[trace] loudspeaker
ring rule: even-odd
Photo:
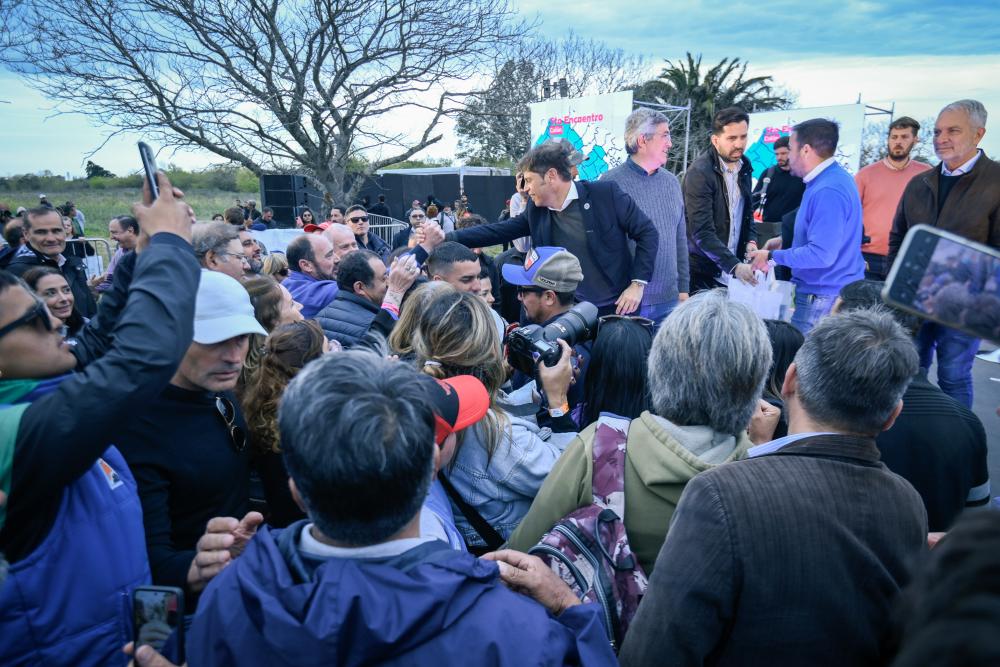
[[[327,212],[322,195],[305,177],[298,175],[267,174],[260,177],[261,201],[261,209],[268,207],[273,209],[276,226],[280,228],[290,228],[295,226],[295,218],[306,208],[311,209],[317,221],[325,220]]]

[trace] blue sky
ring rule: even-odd
[[[797,93],[802,107],[852,103],[859,99],[880,106],[895,102],[897,113],[922,119],[935,114],[947,102],[967,96],[982,100],[992,115],[982,146],[994,157],[1000,153],[1000,0],[966,0],[960,4],[951,2],[832,0],[732,0],[725,2],[681,0],[626,3],[603,0],[548,0],[544,3],[518,2],[523,16],[539,18],[543,34],[555,38],[569,30],[648,57],[652,74],[660,68],[664,59],[683,59],[685,51],[704,54],[704,63],[713,63],[726,56],[737,56],[750,62],[750,73],[773,75],[777,83]],[[0,169],[0,175],[48,170],[61,174],[82,174],[86,154],[101,145],[106,131],[81,116],[51,116],[52,102],[8,73],[0,71],[0,98],[11,103],[0,103],[0,142],[8,158]],[[136,136],[115,138],[91,159],[121,174],[137,169]],[[196,168],[218,161],[209,153],[179,153],[160,159]],[[450,126],[443,128],[447,139],[420,154],[429,157],[450,157],[456,146]]]

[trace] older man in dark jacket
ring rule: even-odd
[[[448,234],[446,238],[472,248],[488,247],[530,235],[533,247],[552,246],[565,248],[580,260],[584,277],[577,290],[577,299],[593,302],[602,314],[628,314],[638,310],[646,285],[652,277],[659,240],[658,233],[652,222],[617,184],[612,182],[574,182],[570,174],[570,149],[561,142],[547,142],[530,150],[520,161],[518,168],[524,175],[531,201],[524,212],[506,221],[473,227]],[[629,242],[635,242],[634,253]]]
[[[316,315],[316,319],[329,339],[336,340],[346,349],[359,342],[369,329],[378,313],[388,288],[387,270],[378,255],[368,250],[357,250],[344,256],[338,268],[337,280],[339,289],[333,301]]]
[[[757,247],[757,234],[752,215],[751,192],[752,165],[744,153],[746,147],[749,117],[742,109],[731,107],[718,112],[713,120],[712,147],[692,163],[683,181],[684,204],[690,253],[691,292],[712,289],[726,283],[733,276],[745,281],[752,281],[753,269],[742,262],[744,255]]]
[[[880,463],[874,436],[891,426],[902,407],[901,397],[917,368],[917,354],[910,339],[890,314],[860,311],[827,317],[810,334],[787,373],[782,391],[789,417],[789,436],[749,449],[750,459],[717,467],[690,480],[682,496],[643,601],[628,632],[620,656],[622,665],[764,665],[857,666],[883,664],[881,639],[888,626],[893,598],[908,578],[909,563],[925,548],[928,520],[920,497],[910,484]]]
[[[934,149],[941,162],[938,166],[913,178],[906,187],[894,219],[889,241],[889,265],[893,263],[908,229],[917,224],[932,225],[994,248],[1000,248],[1000,164],[988,158],[977,146],[985,134],[986,108],[977,100],[960,100],[947,106],[940,112],[935,125]],[[967,407],[972,408],[973,396],[972,366],[981,341],[977,338],[932,322],[926,322],[918,336],[922,368],[931,368],[936,351],[938,384],[943,391]]]
[[[85,266],[80,258],[66,255],[66,232],[59,212],[48,208],[37,208],[28,210],[24,224],[24,236],[27,242],[19,248],[7,267],[8,271],[18,276],[22,275],[29,269],[36,266],[50,266],[60,271],[65,278],[73,293],[75,301],[75,308],[85,317],[93,317],[96,312],[96,302],[89,289]]]

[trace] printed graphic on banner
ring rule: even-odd
[[[751,114],[748,135],[748,145],[745,153],[753,167],[753,178],[755,182],[764,171],[776,163],[773,147],[774,142],[782,136],[790,136],[793,125],[812,118],[825,118],[837,122],[839,126],[839,143],[835,156],[840,164],[853,175],[859,169],[864,118],[864,106],[859,104],[837,106],[820,107],[764,112]]]
[[[623,163],[627,156],[624,145],[625,120],[632,110],[632,91],[624,91],[610,94],[550,100],[530,105],[531,115],[531,134],[536,145],[551,139],[567,141],[584,155],[585,159],[579,166],[579,180],[596,180],[604,172]]]

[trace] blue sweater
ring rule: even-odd
[[[339,289],[335,280],[319,280],[313,277],[295,270],[290,270],[288,276],[282,284],[290,293],[295,300],[302,304],[302,316],[307,319],[312,319],[322,310],[333,301]]]
[[[807,184],[796,218],[792,248],[774,251],[771,258],[778,264],[793,269],[793,280],[798,290],[806,294],[825,295],[837,294],[844,285],[864,278],[864,261],[861,253],[862,219],[862,208],[857,188],[853,179],[839,164],[833,163]]]

